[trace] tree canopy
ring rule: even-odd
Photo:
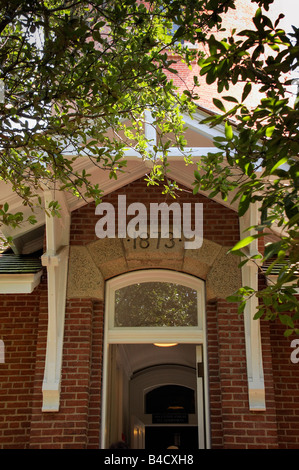
[[[268,286],[256,292],[249,286],[244,286],[231,300],[238,301],[242,312],[248,298],[255,294],[261,301],[255,318],[279,319],[286,327],[285,335],[299,331],[295,326],[299,318],[298,288],[299,284],[299,197],[299,97],[294,98],[289,89],[294,79],[292,72],[298,70],[299,54],[299,29],[294,26],[292,34],[288,35],[279,25],[282,15],[273,23],[259,6],[253,19],[253,28],[240,31],[235,31],[218,41],[213,35],[208,39],[209,55],[200,61],[201,75],[206,77],[208,83],[217,83],[218,92],[222,94],[222,99],[214,98],[214,103],[220,111],[219,115],[204,120],[212,126],[221,123],[225,124],[225,137],[215,139],[215,145],[220,149],[219,153],[203,157],[195,174],[194,193],[200,189],[211,190],[211,196],[220,194],[225,200],[231,192],[235,191],[234,199],[239,201],[239,215],[243,216],[252,205],[257,205],[260,214],[258,224],[248,228],[249,234],[230,251],[243,258],[241,265],[250,261],[258,264],[259,268],[267,261],[268,267],[265,273],[268,278],[275,275]],[[246,255],[246,248],[253,240],[269,235],[275,235],[266,245],[264,252],[250,256]],[[255,85],[263,95],[255,107],[249,108],[245,101]],[[240,82],[243,86],[241,101],[229,93],[232,86]]]
[[[259,207],[260,221],[232,251],[248,261],[244,248],[253,240],[273,231],[274,226],[281,229],[280,235],[275,229],[275,241],[266,246],[265,253],[257,254],[249,261],[260,263],[274,259],[266,275],[278,268],[278,280],[259,293],[245,287],[231,299],[239,302],[241,311],[248,296],[257,295],[262,298],[256,317],[279,318],[287,327],[287,334],[293,332],[299,315],[299,305],[296,295],[299,248],[298,222],[299,218],[298,192],[299,178],[298,99],[293,104],[288,93],[288,75],[298,66],[299,48],[299,30],[295,28],[291,38],[280,28],[279,19],[273,24],[267,14],[271,0],[251,0],[257,7],[251,29],[223,31],[222,19],[229,10],[235,7],[235,0],[186,0],[183,5],[178,1],[152,0],[144,3],[133,0],[51,0],[45,1],[3,0],[0,7],[0,82],[6,88],[0,104],[0,179],[9,183],[27,206],[41,205],[40,190],[48,186],[69,191],[79,197],[101,199],[101,188],[91,183],[87,171],[74,171],[75,159],[84,157],[114,178],[125,170],[124,147],[133,146],[146,158],[152,158],[155,164],[148,182],[162,181],[165,190],[174,195],[177,188],[167,177],[167,151],[170,143],[160,138],[153,150],[163,156],[158,159],[148,153],[143,128],[145,110],[151,109],[154,125],[160,129],[160,135],[174,133],[177,147],[184,149],[182,113],[192,113],[200,96],[199,77],[194,75],[194,86],[180,94],[166,74],[177,73],[173,66],[175,60],[181,60],[190,67],[194,60],[200,67],[200,75],[209,84],[216,83],[219,95],[213,101],[220,112],[204,121],[212,126],[223,124],[226,137],[214,139],[219,152],[203,157],[194,175],[194,195],[200,190],[210,191],[211,198],[219,193],[224,200],[234,191],[239,202],[239,216],[244,215],[254,203]],[[23,213],[11,213],[9,206],[4,200],[0,212],[0,223],[18,225],[23,219]],[[264,94],[258,105],[250,109],[246,100],[252,92],[254,86]],[[239,101],[230,90],[237,82],[243,84],[243,94]],[[55,215],[59,211],[55,202],[48,209]],[[184,42],[200,45],[200,49],[187,47]],[[210,33],[212,29],[221,32],[221,37]],[[36,222],[33,213],[30,222]]]
[[[126,163],[121,157],[124,146],[133,146],[145,155],[146,147],[143,132],[143,113],[146,108],[152,110],[154,124],[160,126],[161,133],[174,131],[179,145],[183,146],[181,112],[193,108],[185,93],[180,97],[172,83],[166,79],[173,62],[168,52],[175,51],[188,63],[195,53],[180,43],[181,38],[195,40],[200,29],[203,39],[211,26],[221,20],[217,13],[225,12],[233,2],[227,0],[218,2],[204,0],[186,1],[183,9],[177,0],[170,2],[155,0],[145,4],[131,0],[108,0],[80,1],[72,0],[24,1],[1,1],[0,16],[1,45],[0,50],[0,77],[5,88],[5,97],[0,106],[0,147],[1,151],[0,178],[11,183],[14,191],[22,197],[25,204],[35,205],[40,202],[36,195],[41,186],[54,185],[58,188],[71,191],[81,197],[101,198],[101,188],[91,184],[85,171],[74,172],[74,160],[83,156],[111,174],[110,178],[117,178],[117,174],[124,169]],[[3,223],[18,223],[22,217],[21,213],[12,215],[5,204],[0,215]],[[107,135],[107,129],[113,129],[113,135]],[[118,139],[122,130],[126,138]],[[216,12],[212,11],[217,2]],[[173,33],[174,22],[177,27]]]

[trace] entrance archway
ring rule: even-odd
[[[206,359],[204,283],[198,279],[182,273],[163,270],[150,270],[129,273],[108,281],[106,288],[106,320],[103,380],[102,447],[107,448],[112,442],[122,439],[126,440],[132,448],[151,448],[159,441],[158,434],[163,431],[182,447],[186,434],[196,436],[197,448],[209,448],[208,389]],[[146,407],[146,395],[156,389],[167,386],[183,387],[192,391],[194,398],[194,413],[184,410],[165,413],[150,413]]]
[[[184,449],[198,449],[198,429],[197,422],[190,425],[190,417],[196,416],[196,389],[176,384],[158,386],[145,394],[145,413],[150,414],[152,418],[152,425],[145,428],[145,449],[156,450],[163,450],[171,448]]]

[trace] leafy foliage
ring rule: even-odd
[[[264,317],[268,319],[278,318],[287,326],[286,335],[299,330],[294,327],[299,317],[299,302],[295,291],[299,286],[298,272],[299,252],[299,201],[298,197],[299,183],[299,135],[299,102],[298,98],[292,103],[288,85],[291,84],[291,72],[297,69],[299,58],[299,30],[293,26],[294,33],[289,37],[279,26],[280,16],[274,25],[259,7],[253,17],[253,30],[235,31],[220,41],[213,36],[209,40],[209,56],[200,60],[201,72],[208,83],[217,83],[218,92],[226,94],[220,99],[214,99],[214,104],[222,112],[203,121],[212,125],[225,124],[225,137],[215,139],[215,144],[219,149],[219,153],[203,158],[195,175],[194,194],[200,189],[211,190],[211,195],[220,194],[224,200],[234,191],[233,201],[238,200],[239,215],[243,216],[253,204],[258,204],[261,221],[256,225],[247,229],[252,233],[230,250],[243,258],[242,265],[249,261],[257,263],[260,269],[264,262],[272,260],[265,274],[271,279],[275,269],[276,278],[264,289],[256,292],[250,287],[241,289],[231,300],[240,302],[240,312],[242,312],[248,298],[255,295],[261,300],[255,318]],[[274,241],[268,243],[263,254],[248,255],[247,247],[252,241],[270,234],[275,235]],[[246,103],[246,98],[252,93],[253,87],[257,87],[262,94],[256,106],[249,108]],[[243,83],[243,92],[240,102],[235,96],[227,95],[233,85]]]
[[[298,100],[291,104],[287,89],[290,72],[298,67],[299,49],[299,30],[295,28],[291,38],[279,27],[279,19],[273,24],[265,13],[273,0],[251,0],[258,5],[251,30],[225,32],[222,28],[222,18],[228,10],[235,7],[235,0],[185,0],[183,7],[179,1],[150,0],[144,4],[133,0],[48,0],[28,2],[24,0],[3,0],[0,7],[0,81],[5,84],[5,100],[0,105],[0,179],[9,183],[25,204],[33,208],[44,205],[40,193],[47,187],[69,191],[79,197],[101,200],[101,187],[90,182],[89,173],[94,165],[114,178],[126,170],[125,149],[131,146],[155,164],[147,183],[165,182],[165,191],[173,195],[178,186],[167,179],[169,142],[161,137],[173,132],[178,147],[184,149],[182,112],[191,114],[195,109],[193,99],[197,98],[192,89],[180,95],[172,82],[167,79],[167,72],[175,73],[174,62],[180,59],[190,67],[193,60],[198,60],[202,76],[210,84],[217,83],[219,97],[214,97],[214,104],[220,112],[204,121],[212,126],[224,124],[225,137],[214,139],[220,152],[203,157],[195,174],[194,194],[201,189],[210,191],[210,197],[220,194],[225,200],[234,192],[241,217],[255,204],[259,205],[260,223],[250,228],[250,235],[231,251],[243,257],[242,264],[251,261],[260,264],[273,259],[266,274],[278,273],[277,280],[260,292],[244,287],[235,297],[242,311],[248,297],[256,295],[262,300],[256,317],[279,318],[287,327],[287,334],[293,331],[299,316],[299,306],[295,290],[298,285],[297,268],[299,252],[298,153]],[[151,111],[153,123],[160,131],[160,138],[150,154],[144,132],[145,109]],[[252,241],[273,232],[277,240],[267,246],[264,254],[248,255],[247,248]],[[22,212],[12,213],[5,200],[0,210],[0,223],[16,226],[24,220]],[[246,104],[257,86],[264,95],[253,109]],[[243,83],[243,91],[240,101],[230,92],[231,86]],[[204,45],[208,52],[207,56],[183,44],[185,40],[192,44]],[[59,215],[59,207],[53,201],[47,209],[50,214]],[[194,76],[194,85],[198,86],[200,77]],[[28,222],[35,223],[34,212]]]
[[[169,51],[174,51],[188,64],[196,52],[181,44],[182,38],[194,43],[199,30],[203,38],[218,18],[209,8],[216,2],[206,0],[186,1],[183,9],[177,0],[169,1],[155,0],[145,4],[131,0],[96,0],[90,1],[60,0],[35,1],[5,0],[0,5],[0,79],[5,85],[5,100],[0,105],[0,178],[11,184],[14,191],[30,206],[41,205],[40,190],[46,187],[67,190],[79,197],[101,199],[102,189],[90,182],[88,169],[94,165],[109,173],[110,178],[116,178],[119,173],[125,171],[126,161],[123,157],[124,149],[132,146],[146,158],[155,158],[147,152],[146,140],[143,134],[144,110],[151,110],[155,124],[164,132],[173,132],[180,141],[183,129],[180,112],[192,112],[193,105],[186,95],[179,96],[172,82],[167,81],[166,71],[174,72]],[[2,223],[12,222],[18,224],[20,215],[7,214],[7,210],[0,214]],[[233,2],[226,0],[218,3],[215,13],[226,11]],[[167,144],[161,144],[161,138],[155,151],[167,152]],[[80,157],[86,160],[83,170],[76,170]],[[163,157],[155,169],[161,174],[164,167]],[[172,35],[174,22],[178,27]]]

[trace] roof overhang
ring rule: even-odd
[[[46,226],[46,253],[42,256],[42,261],[47,270],[48,282],[48,325],[46,362],[43,385],[43,411],[58,411],[59,407],[65,309],[69,251],[69,238],[71,218],[71,212],[89,203],[89,201],[76,198],[69,193],[57,191],[46,188],[42,197],[46,205],[56,197],[62,208],[63,218],[47,217],[42,209],[37,214],[38,223],[34,226],[24,223],[14,233],[7,228],[4,233],[5,236],[19,237],[31,231],[36,227]],[[169,158],[170,168],[168,176],[187,188],[193,191],[194,171],[197,167],[198,160],[207,152],[218,151],[217,147],[211,148],[214,136],[224,136],[224,128],[219,126],[211,128],[200,123],[207,113],[199,109],[194,118],[184,117],[187,128],[192,130],[194,135],[192,139],[193,146],[188,149],[188,154],[192,153],[194,163],[186,165],[180,149],[172,147]],[[264,382],[262,367],[262,358],[260,341],[259,322],[254,322],[252,313],[255,309],[253,302],[249,301],[245,315],[245,325],[246,351],[248,366],[248,379],[250,410],[265,410]],[[106,195],[148,174],[150,170],[149,162],[143,160],[141,156],[129,148],[126,153],[127,165],[125,172],[120,174],[117,180],[110,180],[108,171],[104,171],[96,167],[91,163],[89,158],[78,158],[74,163],[74,170],[79,171],[84,168],[90,176],[91,183],[97,183]],[[31,292],[40,280],[41,272],[33,274],[4,274],[5,293],[10,289],[14,292]],[[27,212],[31,210],[23,206],[22,201],[5,182],[0,182],[1,200],[9,203],[9,210]],[[242,269],[242,278],[246,285],[254,285],[257,281],[257,272],[255,267],[245,265]],[[240,221],[241,230],[251,226],[257,222],[257,211],[255,206]],[[237,212],[239,202],[232,203],[232,199],[225,201],[214,196],[213,200],[224,205]],[[156,137],[152,124],[148,122],[148,131],[152,140]],[[251,250],[257,250],[255,243]],[[204,143],[196,146],[197,140],[198,135],[198,143]],[[26,239],[26,244],[33,241]],[[204,196],[210,196],[201,191]]]
[[[0,294],[28,294],[32,293],[35,288],[39,285],[40,281],[43,272],[41,269],[38,273],[22,274],[0,274]]]
[[[184,155],[179,148],[171,147],[168,154],[169,170],[168,177],[193,192],[194,172],[197,168],[197,163],[201,157],[209,152],[219,151],[213,144],[213,138],[217,136],[224,136],[223,126],[217,126],[212,128],[200,122],[211,113],[199,107],[192,118],[188,116],[182,116],[192,141],[192,146],[185,149]],[[121,188],[145,176],[150,172],[151,164],[148,160],[144,160],[134,148],[127,148],[124,157],[127,161],[127,165],[123,173],[119,173],[117,180],[109,178],[109,172],[95,166],[88,157],[78,156],[73,165],[75,172],[85,170],[89,174],[91,183],[98,184],[104,196]],[[18,248],[25,245],[29,248],[31,243],[31,233],[35,230],[41,229],[46,223],[46,216],[43,208],[34,211],[38,223],[33,225],[25,221],[32,213],[31,207],[24,206],[22,199],[13,191],[12,186],[4,181],[0,181],[0,204],[7,201],[11,213],[21,212],[24,214],[24,222],[15,228],[4,226],[0,227],[5,238],[12,237],[15,242],[11,247],[15,253],[25,253]],[[64,192],[65,200],[70,213],[92,201],[88,199],[79,198],[68,192]],[[237,212],[237,202],[232,203],[233,194],[228,201],[224,201],[219,196],[212,198],[217,202]],[[155,131],[151,123],[149,114],[147,122],[148,127],[145,131],[150,139],[155,139]],[[192,164],[186,164],[183,157],[187,154],[192,156]],[[75,156],[70,149],[69,153],[70,159]],[[40,190],[40,196],[44,199],[43,190]],[[208,197],[208,193],[201,191],[200,193]]]

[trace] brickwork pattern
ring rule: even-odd
[[[271,337],[271,351],[273,359],[274,390],[276,406],[276,414],[280,447],[284,449],[299,449],[299,363],[292,363],[291,358],[291,354],[293,350],[291,347],[291,341],[299,337],[294,335],[288,338],[284,337],[284,328],[279,322],[275,322],[269,325]]]
[[[209,370],[211,441],[213,449],[274,449],[278,447],[275,405],[273,390],[271,354],[269,354],[269,333],[266,324],[263,328],[263,356],[266,391],[266,412],[253,412],[249,410],[244,327],[243,317],[238,315],[235,305],[230,304],[223,300],[218,301],[207,305],[207,319]]]
[[[178,193],[177,199],[163,196],[161,187],[147,187],[144,177],[130,184],[119,190],[107,195],[103,198],[103,202],[111,203],[117,209],[118,199],[118,195],[126,195],[126,200],[127,206],[132,203],[139,202],[144,204],[148,210],[150,203],[160,203],[164,202],[169,205],[174,202],[185,203],[191,204],[191,209],[195,203],[203,203],[204,238],[215,242],[223,246],[233,246],[239,239],[239,223],[237,214],[227,208],[200,194],[194,196],[191,189],[181,186],[182,191]],[[101,216],[95,214],[96,205],[91,203],[75,211],[72,215],[72,221],[70,241],[70,245],[84,245],[97,240],[95,232],[95,225]],[[116,234],[118,228],[116,219]],[[129,221],[133,216],[128,216]]]
[[[39,326],[39,341],[37,351],[37,370],[35,382],[35,390],[29,448],[34,449],[74,449],[99,448],[100,411],[101,363],[102,354],[103,310],[102,306],[99,302],[95,303],[90,299],[73,299],[67,303],[66,310],[61,388],[60,407],[59,413],[42,412],[42,397],[41,393],[45,353],[45,341],[46,323],[41,320],[44,324]],[[41,319],[44,312],[41,311]]]
[[[100,444],[101,384],[104,304],[96,299],[73,298],[67,301],[66,311],[60,412],[56,413],[42,413],[42,389],[47,333],[47,283],[45,275],[41,284],[32,295],[1,295],[1,310],[0,337],[5,341],[6,353],[6,363],[0,365],[1,384],[0,393],[0,448],[51,449],[97,449]],[[249,412],[243,317],[238,316],[235,306],[222,300],[207,303],[207,316],[211,435],[212,448],[242,449],[247,448],[299,448],[298,384],[299,366],[290,362],[290,340],[283,338],[283,331],[276,324],[262,323],[263,358],[266,390],[266,412]],[[220,244],[227,245],[236,241],[238,236],[238,218],[233,212],[199,195],[195,197],[188,191],[184,191],[179,202],[204,202],[205,237]],[[73,244],[88,243],[96,239],[94,229],[97,218],[94,205],[90,204],[73,213],[71,240]],[[128,203],[139,201],[146,203],[162,201],[159,189],[148,189],[143,181],[139,180],[116,192],[106,196],[104,200],[116,203],[118,194],[126,194]]]
[[[7,448],[22,449],[27,447],[29,438],[34,382],[35,360],[39,314],[39,298],[40,292],[38,288],[33,294],[21,295],[1,295],[0,302],[0,337],[3,341],[5,349],[5,363],[0,364],[0,448]]]

